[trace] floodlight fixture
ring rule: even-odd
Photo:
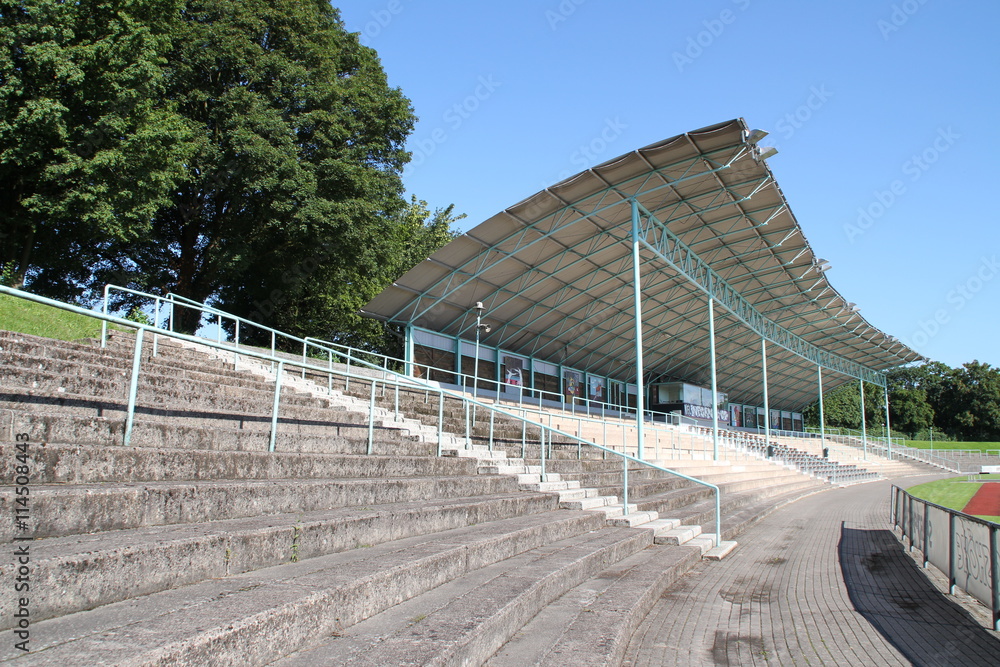
[[[768,146],[762,146],[758,148],[759,153],[757,157],[758,160],[764,160],[772,157],[778,153],[777,148]]]
[[[746,140],[748,144],[752,145],[756,145],[758,142],[769,134],[768,132],[760,129],[754,129],[749,131]]]

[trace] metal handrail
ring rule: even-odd
[[[192,343],[277,364],[268,451],[275,451],[283,371],[286,364],[323,374],[351,375],[341,371],[289,360],[277,356],[273,351],[270,355],[251,349],[240,349],[235,346],[161,328],[158,321],[151,326],[101,312],[97,312],[0,285],[0,292],[78,314],[136,330],[130,379],[124,439],[124,446],[129,446],[133,428],[141,364],[141,353],[146,332]],[[545,442],[544,433],[548,432],[550,448],[553,434],[579,443],[622,458],[624,468],[623,481],[623,514],[628,515],[628,462],[638,463],[711,489],[715,497],[716,546],[721,544],[721,492],[718,486],[612,449],[577,436],[525,418],[496,405],[487,404],[464,394],[445,389],[422,379],[403,375],[358,358],[355,362],[383,373],[382,378],[357,375],[353,376],[372,383],[369,417],[369,431],[368,454],[372,453],[374,421],[375,386],[379,382],[439,393],[442,407],[445,396],[461,401],[466,409],[466,448],[470,447],[469,430],[469,412],[471,405],[540,428],[541,481],[545,481]],[[105,292],[106,298],[110,287],[153,299],[167,299],[115,286],[107,286]],[[439,410],[438,437],[438,449],[440,454],[443,431],[443,419]],[[236,317],[208,306],[203,306],[204,310],[220,316]],[[102,326],[102,347],[106,345],[106,326]],[[304,343],[304,340],[289,334],[282,334],[287,338]],[[277,333],[274,329],[261,325],[256,325]]]
[[[304,362],[308,355],[308,348],[313,347],[328,352],[331,364],[333,355],[343,356],[349,360],[349,355],[352,351],[384,358],[387,364],[391,362],[404,367],[408,365],[421,365],[378,353],[365,351],[313,337],[305,337],[302,357]],[[539,406],[542,400],[560,404],[562,409],[576,415],[577,401],[570,401],[568,410],[565,394],[535,388],[519,386],[521,390],[517,401],[509,401],[521,408],[525,403],[524,393],[539,394]],[[599,407],[603,419],[608,412],[635,416],[636,408],[629,406],[624,406],[582,397],[574,397],[579,400],[587,420]],[[697,425],[694,420],[676,414],[649,410],[644,410],[645,422],[652,424],[659,422],[677,425],[685,423]],[[459,371],[427,366],[454,376],[461,381],[452,384],[462,387],[469,387],[477,376]],[[503,382],[497,379],[480,378],[479,394],[483,392],[482,383],[491,383],[499,386],[505,386]],[[501,390],[492,390],[498,403],[504,401]],[[528,397],[529,406],[535,404],[534,398]],[[602,420],[591,419],[597,423]],[[544,396],[555,397],[548,399]]]

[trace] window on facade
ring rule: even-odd
[[[455,360],[455,353],[419,345],[414,345],[414,358],[415,362],[414,373],[419,377],[424,377],[428,380],[450,384],[455,384],[456,379],[454,374]]]

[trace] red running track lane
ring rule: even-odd
[[[985,482],[968,503],[962,511],[967,514],[978,516],[1000,516],[1000,482]]]

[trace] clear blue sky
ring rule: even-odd
[[[409,96],[419,120],[408,144],[415,157],[403,176],[406,188],[434,208],[455,204],[463,231],[564,177],[657,140],[737,117],[772,134],[764,142],[781,150],[768,162],[815,252],[831,262],[830,281],[876,327],[907,342],[925,356],[956,366],[975,359],[1000,367],[1000,227],[995,207],[1000,95],[1000,4],[994,0],[846,0],[821,2],[746,0],[673,1],[511,0],[504,2],[368,0],[339,4],[346,26],[379,53],[390,82]]]

